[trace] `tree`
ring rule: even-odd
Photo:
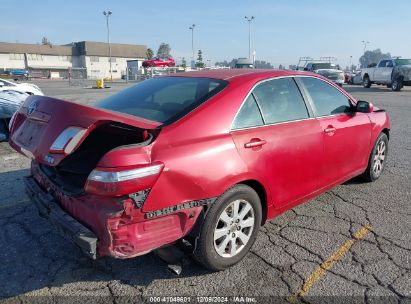
[[[47,37],[44,36],[42,39],[42,45],[47,45],[51,46],[52,45],[50,41],[49,41]]]
[[[170,56],[171,48],[169,44],[162,42],[159,47],[157,52],[157,56],[161,58],[169,57]]]
[[[152,59],[154,54],[153,50],[151,48],[147,48],[146,55],[147,59]]]
[[[387,59],[391,58],[391,54],[389,53],[382,53],[380,49],[378,49],[371,51],[367,51],[361,56],[359,60],[361,68],[365,68],[366,67],[370,64],[374,63],[378,63],[379,61],[383,59]]]
[[[257,69],[273,69],[273,68],[272,64],[263,60],[259,61],[261,60],[256,60],[254,63],[254,67]]]
[[[215,66],[224,67],[229,67],[234,68],[237,61],[236,59],[233,59],[229,62],[226,60],[220,62],[216,62],[215,65]]]
[[[185,57],[183,57],[182,60],[181,66],[185,68],[186,68],[187,64]]]
[[[198,68],[204,68],[205,66],[205,64],[203,62],[202,52],[200,49],[198,52],[198,56],[197,61],[195,65]]]

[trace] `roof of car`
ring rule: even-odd
[[[290,76],[295,75],[313,75],[312,73],[303,71],[285,70],[279,70],[257,69],[213,69],[211,70],[193,71],[174,74],[171,76],[186,77],[198,77],[211,78],[225,80],[230,80],[248,76],[254,75],[258,77],[264,76],[271,77]]]

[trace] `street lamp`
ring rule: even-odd
[[[351,54],[350,59],[349,70],[352,70],[352,56]]]
[[[195,24],[191,24],[193,25],[188,28],[191,30],[192,34],[192,42],[191,40],[192,44],[192,61],[196,60],[194,58],[194,32]]]
[[[248,21],[249,29],[249,36],[248,34],[249,38],[249,57],[247,58],[251,58],[251,21],[256,18],[253,16],[249,17],[245,16],[246,21]]]
[[[110,74],[110,78],[112,82],[112,66],[111,49],[110,38],[109,21],[109,16],[112,15],[112,12],[109,10],[105,11],[103,11],[103,14],[106,18],[107,34],[108,36],[107,41],[108,39],[109,53],[109,60]]]
[[[362,42],[364,46],[364,55],[366,51],[366,49],[368,44],[370,44],[370,42],[369,41],[365,41],[363,40]]]

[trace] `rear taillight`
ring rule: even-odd
[[[12,116],[9,123],[9,131],[12,132],[15,120],[18,113],[18,111],[16,111]]]
[[[148,165],[144,165],[132,168],[97,168],[90,173],[85,186],[85,191],[89,193],[108,196],[120,196],[133,193],[150,188],[153,186],[162,170],[163,170],[164,164],[160,163],[153,163]]]
[[[87,129],[76,127],[69,127],[62,132],[53,143],[50,149],[50,153],[71,154],[78,145],[83,138],[87,131]]]

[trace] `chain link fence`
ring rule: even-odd
[[[70,68],[68,73],[69,85],[70,86],[80,86],[85,87],[89,85],[89,84],[87,76],[87,68]]]

